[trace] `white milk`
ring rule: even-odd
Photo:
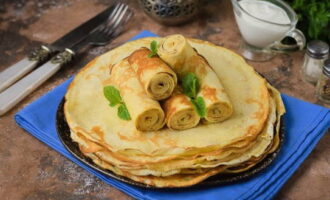
[[[281,40],[290,29],[292,25],[289,25],[291,21],[285,10],[269,2],[257,0],[242,0],[238,2],[238,3],[249,15],[242,11],[239,13],[235,12],[235,16],[238,26],[243,37],[248,44],[258,47],[263,48],[268,46],[274,42]],[[282,25],[276,25],[271,23],[284,24]],[[250,15],[256,17],[254,18],[250,16]]]

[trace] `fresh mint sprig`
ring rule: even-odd
[[[199,82],[197,76],[193,73],[189,73],[182,78],[182,83],[183,93],[187,95],[188,97],[192,98],[196,98],[198,92],[200,88]]]
[[[131,118],[128,110],[120,95],[120,94],[119,90],[115,88],[116,87],[109,85],[111,86],[106,86],[103,88],[103,92],[105,97],[109,102],[109,105],[112,107],[119,105],[119,106],[117,109],[117,114],[120,119],[127,120],[131,120]]]
[[[200,117],[205,117],[206,108],[204,99],[203,98],[199,96],[200,97],[198,97],[195,99],[191,99],[192,104],[194,105],[197,112]]]
[[[153,40],[150,44],[150,48],[151,52],[152,53],[148,54],[149,59],[150,58],[157,55],[158,51],[157,46],[157,41]]]
[[[200,117],[205,117],[206,108],[204,99],[201,96],[197,97],[197,95],[200,89],[200,86],[199,81],[197,77],[194,73],[189,73],[183,77],[181,82],[182,84],[183,93],[190,98],[190,100],[194,106],[196,110],[196,111]]]
[[[116,106],[118,104],[122,103],[122,99],[119,92],[115,87],[111,86],[107,86],[103,88],[103,91],[104,95],[109,102],[109,105],[112,107]]]
[[[117,113],[118,116],[122,119],[126,120],[130,120],[131,118],[128,110],[125,104],[121,104],[118,108]]]

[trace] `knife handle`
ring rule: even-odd
[[[34,68],[36,67],[38,63],[43,61],[49,56],[51,52],[49,48],[43,45],[33,51],[29,57],[26,57],[8,68],[0,73],[0,92],[2,91],[29,72]]]
[[[73,55],[74,55],[72,51],[70,52],[67,50],[54,57],[49,61],[38,68],[14,84],[5,90],[0,94],[0,115],[2,115],[12,108],[29,94],[33,91],[53,75],[60,69],[62,65],[71,60]]]

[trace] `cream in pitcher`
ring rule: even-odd
[[[280,52],[284,51],[302,49],[305,44],[305,36],[298,30],[294,28],[297,22],[297,16],[290,6],[281,0],[274,0],[270,1],[264,0],[232,0],[236,21],[241,34],[243,38],[243,42],[241,46],[241,52],[244,57],[250,60],[261,61],[267,60],[271,58],[275,55],[275,51]],[[281,43],[281,40],[286,36],[296,39],[297,44],[293,45],[286,45]]]
[[[275,41],[282,39],[289,30],[290,27],[284,26],[285,27],[277,26],[277,24],[290,24],[290,18],[284,10],[278,6],[271,3],[265,1],[253,0],[243,0],[238,3],[243,9],[249,13],[249,14],[242,12],[242,15],[235,14],[238,26],[246,42],[255,46],[262,48],[268,46]],[[249,15],[251,15],[261,20],[256,20]],[[262,21],[260,21],[264,20],[271,23],[266,23]]]

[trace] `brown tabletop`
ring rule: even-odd
[[[158,24],[144,14],[139,8],[137,1],[128,2],[135,11],[134,20],[130,23],[127,31],[107,46],[94,48],[82,54],[69,66],[63,69],[32,93],[14,109],[0,118],[0,199],[5,200],[25,199],[29,200],[40,199],[60,200],[67,199],[78,200],[93,199],[97,200],[112,199],[133,199],[120,191],[106,184],[62,156],[17,126],[13,118],[15,113],[68,78],[94,57],[119,45],[142,30],[149,30],[161,36],[176,33],[180,33],[187,36],[207,40],[237,52],[240,39],[240,35],[233,17],[232,8],[229,0],[215,1],[209,0],[202,10],[202,14],[191,23],[178,27],[169,27]],[[111,3],[111,0],[3,0],[0,4],[0,71],[23,58],[32,49],[42,43],[50,43],[73,28],[102,10]],[[311,154],[284,186],[275,199],[282,200],[325,200],[330,198],[330,136],[328,131]],[[326,106],[317,100],[314,95],[315,87],[308,83],[302,81],[300,73],[304,51],[279,55],[270,61],[261,63],[249,62],[256,70],[262,74],[283,93],[314,103]]]

